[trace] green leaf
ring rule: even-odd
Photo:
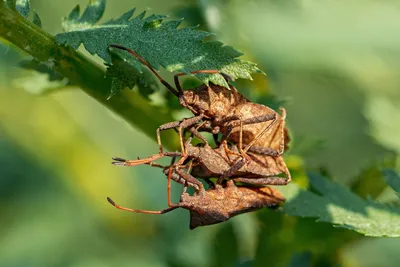
[[[237,236],[235,233],[232,222],[221,225],[218,230],[214,236],[213,240],[213,244],[212,253],[213,251],[212,259],[212,263],[209,265],[213,267],[228,266],[234,266],[237,261],[239,253],[238,248],[238,243]]]
[[[33,14],[33,18],[32,22],[39,27],[42,28],[42,23],[40,18],[38,14],[34,11]]]
[[[135,51],[147,61],[157,70],[161,66],[171,72],[178,71],[189,73],[196,70],[219,69],[234,78],[251,79],[251,73],[260,72],[254,63],[237,59],[242,54],[233,48],[216,41],[204,41],[212,34],[199,30],[195,27],[177,28],[182,21],[170,21],[164,22],[165,16],[161,15],[152,15],[145,18],[145,12],[133,18],[134,9],[129,11],[120,17],[101,24],[93,24],[99,21],[103,12],[103,1],[95,1],[97,9],[91,3],[86,9],[83,15],[79,18],[79,8],[75,8],[64,21],[64,29],[68,32],[57,34],[56,39],[57,43],[71,46],[76,50],[82,43],[90,54],[98,54],[106,63],[111,64],[111,58],[108,48],[110,44],[122,45]],[[225,79],[219,74],[209,75],[202,74],[197,76],[205,83],[212,82],[217,84],[226,85]],[[124,51],[123,58],[134,58]]]
[[[398,195],[400,194],[400,176],[394,170],[390,169],[385,169],[384,171],[383,169],[383,174],[389,186],[394,190],[395,190]]]
[[[106,77],[111,79],[112,83],[110,98],[118,92],[126,88],[132,89],[137,86],[141,95],[148,99],[150,94],[154,93],[158,86],[158,84],[153,74],[147,69],[143,69],[140,71],[136,68],[131,66],[129,63],[122,59],[116,54],[112,53],[112,65],[107,64],[108,68],[107,67]]]
[[[30,1],[28,0],[17,0],[16,3],[16,9],[20,14],[26,18],[29,16],[30,8]]]
[[[357,177],[353,178],[350,190],[361,197],[365,197],[370,196],[368,197],[376,198],[386,189],[388,184],[385,178],[384,173],[382,173],[382,163],[378,162],[366,168],[363,169]]]
[[[21,15],[27,19],[28,19],[31,10],[30,1],[31,0],[4,0],[4,2],[8,8],[9,8],[16,11],[21,14]],[[32,22],[36,25],[41,28],[41,20],[38,14],[34,11],[33,12],[33,17]]]
[[[288,214],[294,216],[317,218],[317,221],[331,223],[335,226],[353,230],[368,236],[381,236],[396,237],[400,236],[400,208],[375,202],[370,199],[363,199],[353,193],[347,189],[316,174],[309,174],[310,183],[317,193],[307,191],[292,187],[289,191],[289,196],[285,195],[289,200],[283,210]]]
[[[70,31],[87,29],[93,27],[95,23],[100,20],[105,10],[106,0],[97,0],[95,1],[90,1],[84,12],[80,18],[80,6],[78,5],[73,9],[67,17],[62,19],[62,27],[65,32],[70,32]]]

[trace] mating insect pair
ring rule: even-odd
[[[165,152],[161,154],[155,154],[145,159],[129,160],[114,158],[113,165],[124,166],[135,166],[141,164],[146,164],[163,168],[168,180],[168,202],[169,208],[159,211],[137,210],[121,207],[109,198],[109,202],[117,208],[133,212],[156,214],[163,214],[179,207],[190,210],[190,229],[200,226],[214,224],[225,221],[234,216],[264,207],[276,207],[285,200],[278,190],[269,187],[235,186],[234,181],[254,185],[283,185],[290,181],[290,174],[281,157],[276,158],[269,156],[264,157],[264,162],[253,160],[248,165],[244,164],[234,172],[229,174],[231,165],[239,156],[231,153],[238,150],[235,145],[228,148],[224,145],[214,149],[206,145],[204,147],[191,145],[191,137],[185,144],[186,155],[180,152]],[[170,179],[184,185],[185,189],[178,204],[172,204],[170,200]],[[162,166],[152,162],[164,156],[174,157],[181,157],[180,163],[168,166]],[[210,178],[221,176],[231,178],[226,182],[214,184]],[[186,186],[194,187],[196,191],[193,197],[186,193]],[[203,184],[196,178],[201,178],[207,181],[209,185],[208,191],[204,189]],[[280,174],[285,174],[286,177],[276,177]],[[258,154],[264,152],[257,150]],[[267,169],[264,164],[269,164]]]
[[[229,89],[218,85],[202,85],[196,89],[183,91],[179,83],[178,77],[187,74],[181,73],[174,75],[175,89],[159,76],[157,72],[144,60],[133,51],[123,47],[112,45],[112,47],[123,49],[132,54],[148,67],[171,92],[178,97],[181,105],[192,111],[195,116],[191,118],[176,122],[171,122],[160,126],[157,130],[157,138],[159,146],[159,153],[142,160],[126,160],[114,157],[114,165],[132,166],[140,164],[152,164],[155,159],[166,156],[181,157],[178,163],[164,168],[164,172],[168,175],[168,203],[170,208],[160,211],[150,211],[129,209],[118,206],[109,198],[109,202],[118,208],[131,211],[138,212],[161,214],[179,207],[191,210],[191,228],[201,225],[213,224],[226,220],[235,215],[257,208],[268,206],[275,206],[284,200],[279,192],[268,187],[255,189],[250,187],[236,187],[233,182],[238,182],[255,185],[284,185],[292,180],[282,157],[288,138],[284,122],[286,115],[282,108],[282,117],[277,113],[268,107],[250,102],[239,93],[233,86],[229,85],[230,76],[222,74],[229,86]],[[160,135],[160,131],[177,127],[181,146],[181,152],[163,152]],[[190,196],[184,191],[179,204],[171,204],[169,195],[171,179],[186,186],[193,186],[196,190],[195,195]],[[187,130],[204,142],[204,147],[195,147],[183,140],[183,129]],[[210,147],[200,131],[212,132],[216,137],[218,133],[222,133],[222,140],[217,141],[218,146],[214,149]],[[197,178],[205,179],[212,186],[206,191],[203,185]],[[203,70],[190,73],[220,73],[215,70]],[[213,177],[219,177],[215,186],[209,180]],[[226,140],[239,145],[228,147]],[[239,205],[227,205],[230,201],[239,203]],[[278,177],[279,174],[285,174],[285,177]],[[223,182],[226,178],[230,179],[227,183]],[[270,194],[266,198],[267,190]],[[184,163],[189,159],[189,163]]]
[[[236,215],[256,210],[265,207],[276,207],[286,200],[278,190],[268,187],[235,186],[234,181],[257,181],[259,175],[246,170],[240,170],[241,173],[247,174],[249,178],[240,178],[232,179],[220,185],[215,185],[208,179],[216,176],[215,174],[222,171],[217,162],[222,162],[228,159],[226,155],[218,158],[218,153],[209,147],[194,147],[190,145],[190,138],[186,144],[191,160],[186,164],[178,165],[171,163],[171,166],[162,166],[152,162],[161,156],[157,154],[143,160],[126,160],[119,158],[115,158],[113,164],[121,166],[133,166],[141,164],[148,164],[153,166],[162,168],[168,179],[167,191],[169,208],[157,211],[142,210],[138,210],[122,207],[118,205],[111,199],[107,198],[110,203],[119,209],[137,213],[158,214],[163,214],[180,207],[190,211],[190,229],[202,226],[223,222]],[[176,204],[171,202],[170,194],[171,180],[184,185],[184,190],[181,195],[180,202]],[[194,173],[209,181],[209,189],[205,190],[202,183],[192,176]],[[185,192],[188,185],[194,187],[196,191],[192,196]],[[174,152],[165,152],[163,156],[170,156],[174,158],[182,153]],[[211,155],[209,159],[217,159],[217,161],[201,161],[203,158],[198,155],[204,156],[207,154]],[[283,166],[278,164],[276,166],[276,173]],[[264,179],[287,179],[285,178],[271,178]],[[264,171],[258,167],[257,171]],[[267,181],[263,179],[263,184]]]

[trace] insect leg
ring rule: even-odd
[[[240,120],[240,124],[239,141],[239,151],[242,157],[248,161],[252,160],[250,158],[243,149],[243,122],[244,121]]]
[[[253,146],[254,142],[255,142],[265,134],[276,122],[275,116],[273,113],[272,115],[268,114],[269,115],[265,115],[254,118],[251,118],[243,121],[243,124],[259,123],[265,121],[267,121],[271,119],[274,121],[269,125],[256,136],[250,143],[246,145],[242,151],[247,152],[247,151],[263,155],[271,156],[276,157],[282,154],[284,150],[285,141],[283,140],[280,151],[267,147],[255,146]],[[284,108],[281,108],[282,114],[282,118],[283,120],[286,116],[286,112]],[[284,128],[284,124],[281,126]],[[284,123],[284,119],[283,122]]]
[[[174,206],[172,202],[171,201],[171,184],[172,170],[173,170],[171,165],[169,168],[167,179],[167,199],[168,205],[169,207],[173,207]]]
[[[160,154],[163,153],[163,147],[161,141],[161,137],[160,132],[164,130],[173,129],[171,128],[176,128],[180,125],[181,121],[174,121],[176,122],[172,122],[166,123],[158,127],[156,132],[157,136],[157,140],[159,147],[159,152]]]
[[[246,153],[250,147],[266,133],[267,133],[268,130],[272,128],[273,125],[277,122],[276,118],[276,114],[275,113],[273,114],[268,114],[252,118],[247,119],[243,121],[243,124],[251,124],[269,121],[272,120],[272,122],[264,129],[256,135],[250,143],[248,143],[244,149],[242,148],[244,153]]]
[[[221,125],[224,124],[228,122],[236,121],[240,120],[240,117],[236,115],[234,115],[226,117],[219,121],[217,122]],[[223,134],[219,143],[223,143],[229,136],[233,129],[234,125],[233,126],[231,122],[230,124],[228,124],[225,134]]]
[[[208,145],[208,141],[202,136],[198,130],[200,128],[206,123],[204,120],[203,122],[198,125],[199,126],[193,127],[192,127],[188,129],[190,133],[191,133],[199,139],[206,145]]]
[[[234,127],[241,127],[240,133],[241,135],[243,131],[242,129],[243,125],[245,125],[259,123],[268,121],[273,120],[273,122],[254,138],[257,140],[252,140],[253,143],[259,139],[264,133],[272,127],[272,125],[276,120],[276,115],[274,114],[267,114],[259,116],[242,120],[239,115],[234,115],[223,118],[222,120],[218,121],[219,124],[223,124],[228,123],[227,128],[225,133],[220,141],[220,143],[221,143],[227,139],[232,131]],[[243,148],[239,145],[239,149]],[[241,141],[241,136],[240,139]]]
[[[189,182],[178,174],[174,168],[171,175],[171,180],[172,180],[184,186],[185,187],[189,186],[193,187],[196,191],[199,191],[200,189],[200,187],[196,184]],[[168,176],[169,168],[168,166],[165,170],[164,168],[164,174]]]
[[[276,120],[276,115],[275,113],[273,114],[268,114],[264,115],[266,120],[263,121],[268,121],[268,116],[270,116],[271,120],[273,120],[265,129],[258,133],[256,137],[244,148],[244,152],[247,152],[254,143],[258,140],[265,134],[267,133],[267,131],[279,120]],[[285,126],[286,110],[283,108],[281,108],[282,116],[282,123],[281,128],[282,128],[284,132]],[[259,116],[259,117],[247,119],[247,122],[253,123],[257,123],[261,122],[263,116]],[[284,139],[283,137],[280,145],[279,154],[280,155],[284,152],[285,146],[285,137]],[[289,138],[287,137],[286,137],[287,140]],[[282,134],[285,135],[285,133]],[[254,122],[251,121],[256,121]]]
[[[217,183],[218,184],[222,184],[223,180],[232,176],[241,168],[245,165],[246,161],[246,159],[242,158],[237,161],[226,171],[224,171],[222,175],[218,178]]]
[[[241,182],[256,185],[285,185],[291,182],[291,175],[282,157],[283,156],[280,156],[276,158],[276,159],[281,167],[283,167],[283,173],[285,173],[286,177],[281,177],[273,176],[269,177],[249,178],[235,178],[231,179],[237,182]]]
[[[204,188],[203,184],[196,178],[190,174],[180,170],[177,167],[174,171],[185,180],[188,182],[193,184],[199,187],[200,190],[203,190]]]
[[[182,157],[180,161],[179,162],[175,164],[175,161],[176,157],[172,157],[171,163],[170,166],[164,168],[164,174],[168,177],[176,182],[185,186],[185,187],[189,186],[193,187],[197,191],[201,190],[200,189],[199,183],[202,185],[197,179],[194,179],[194,183],[192,182],[193,180],[187,179],[183,176],[181,174],[185,172],[180,171],[179,168],[186,168],[186,166],[181,164],[187,159],[187,155],[186,157]],[[187,168],[189,173],[191,171],[192,163],[193,162],[190,162],[188,167]],[[189,138],[186,143],[185,145],[191,141],[191,138]],[[171,168],[172,169],[172,173],[170,173]]]
[[[201,120],[204,116],[203,115],[199,115],[191,118],[185,119],[179,124],[178,131],[179,136],[180,140],[181,150],[184,155],[186,155],[186,150],[183,141],[183,136],[182,132],[183,128],[187,128],[191,126]]]
[[[268,147],[254,146],[252,146],[248,148],[248,152],[252,152],[261,155],[270,156],[274,157],[278,157],[280,153],[278,151]]]

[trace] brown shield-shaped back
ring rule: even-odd
[[[226,187],[219,187],[198,193],[193,196],[183,193],[181,199],[179,206],[190,211],[190,229],[193,229],[199,226],[203,226],[215,224],[226,221],[234,216],[259,209],[265,207],[276,207],[286,200],[279,191],[270,187],[244,187],[234,185],[233,181],[228,181]]]

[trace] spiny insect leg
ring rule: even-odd
[[[248,148],[248,152],[252,152],[261,155],[270,156],[274,157],[278,157],[280,153],[278,151],[268,147],[254,146],[252,146]]]
[[[168,173],[167,180],[167,199],[168,205],[169,207],[173,207],[174,205],[172,204],[171,197],[171,179],[173,171],[173,166],[170,166]]]
[[[163,153],[163,148],[161,140],[161,136],[160,132],[166,130],[174,128],[176,128],[180,125],[181,121],[174,121],[176,122],[172,122],[166,123],[158,127],[156,132],[158,145],[159,147],[159,152],[160,154]]]
[[[232,166],[219,177],[217,181],[217,184],[222,184],[224,178],[228,178],[232,176],[241,168],[245,165],[247,159],[241,158],[239,160],[235,162]]]
[[[257,134],[254,138],[243,150],[245,152],[247,152],[250,147],[265,134],[267,133],[269,129],[271,129],[273,125],[277,122],[276,118],[276,114],[275,113],[273,114],[268,114],[252,118],[247,119],[243,121],[243,124],[251,124],[269,121],[272,120],[272,121],[267,127]]]
[[[209,145],[207,140],[200,134],[199,129],[199,128],[203,127],[203,126],[206,122],[207,121],[203,121],[203,122],[198,125],[199,126],[193,127],[195,126],[188,128],[190,129],[188,129],[191,134],[195,136],[202,141],[205,145]]]
[[[183,132],[182,134],[183,128],[187,128],[195,124],[205,117],[203,115],[199,115],[191,118],[183,119],[179,125],[178,130],[178,132],[180,140],[181,150],[184,155],[186,155],[186,151],[183,140]]]
[[[190,174],[176,168],[175,171],[176,173],[189,183],[191,183],[199,187],[201,191],[204,187],[202,183],[196,178]]]

